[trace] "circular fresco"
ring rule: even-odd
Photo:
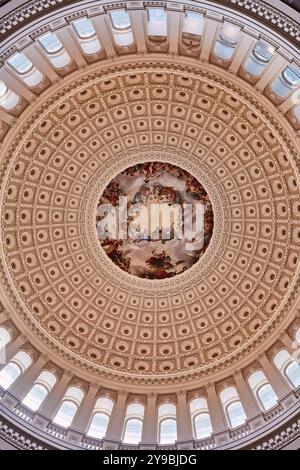
[[[147,162],[130,167],[118,175],[108,184],[100,198],[97,209],[96,226],[99,240],[106,254],[119,268],[137,277],[151,279],[163,279],[173,277],[187,270],[200,259],[206,250],[211,239],[214,225],[212,206],[207,193],[199,181],[188,172],[174,165],[164,162]]]

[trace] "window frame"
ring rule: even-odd
[[[109,16],[112,26],[115,31],[123,32],[131,30],[131,22],[129,14],[126,9],[116,9],[114,10],[110,10],[109,12]],[[117,26],[114,21],[113,14],[118,12],[122,12],[120,13],[127,15],[128,19],[128,25],[124,26]]]
[[[29,60],[23,52],[16,51],[11,57],[10,56],[7,60],[8,65],[9,65],[16,74],[23,77],[23,76],[27,76],[36,69],[35,65]],[[10,61],[17,55],[24,56],[26,61],[31,64],[29,68],[23,71],[18,70]]]
[[[97,439],[101,439],[105,438],[107,431],[108,426],[111,418],[111,416],[108,412],[104,411],[97,411],[97,410],[92,413],[92,414],[88,425],[85,434],[88,436],[95,438],[98,438],[94,436],[92,436],[89,434],[89,430],[92,424],[93,420],[96,415],[103,415],[107,417],[108,419],[108,420],[105,432],[103,436]]]
[[[91,19],[86,17],[82,17],[72,21],[72,27],[76,35],[80,40],[85,41],[89,41],[97,37],[97,34]],[[93,34],[86,36],[87,35],[82,36],[78,31],[76,27],[76,22],[78,23],[84,21],[85,21],[89,22],[92,26],[93,30]]]
[[[128,444],[137,445],[141,442],[142,438],[142,435],[144,426],[144,422],[142,418],[137,416],[129,416],[125,419],[124,423],[122,437],[122,441],[124,444]],[[141,424],[141,433],[140,440],[136,443],[125,441],[126,430],[128,422],[132,420],[135,420],[140,422]]]
[[[257,400],[264,412],[268,411],[274,407],[278,404],[278,398],[272,386],[269,382],[266,382],[260,385],[259,386],[256,391],[256,396]],[[275,403],[271,406],[268,408],[267,409],[261,398],[259,394],[263,388],[264,388],[269,386],[274,394],[274,398],[276,397],[277,399]]]
[[[65,49],[62,43],[55,33],[54,33],[51,31],[48,32],[38,37],[37,40],[39,44],[47,55],[52,56],[60,55],[61,52],[65,51]],[[59,49],[58,49],[51,51],[50,49],[50,52],[42,42],[42,38],[46,36],[49,35],[53,35],[60,45]]]
[[[240,399],[235,399],[226,404],[225,409],[226,418],[230,428],[233,429],[237,428],[246,424],[247,418],[244,408]],[[232,420],[228,411],[229,408],[235,404],[239,404],[241,407],[245,416],[245,419],[243,423],[235,425],[233,425]]]
[[[195,439],[199,440],[208,438],[213,434],[213,430],[212,426],[211,419],[209,411],[198,411],[193,417],[193,428]],[[195,422],[198,417],[202,415],[207,415],[209,419],[211,427],[211,432],[207,436],[199,437],[197,435],[196,426]]]
[[[177,419],[173,417],[169,416],[165,416],[159,420],[158,427],[158,443],[161,445],[166,445],[175,443],[178,438],[178,432]],[[176,438],[174,441],[170,442],[162,442],[161,437],[161,428],[164,421],[173,421],[175,422],[176,434]]]

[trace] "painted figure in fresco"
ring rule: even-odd
[[[198,180],[183,169],[165,162],[149,162],[135,165],[127,169],[110,182],[100,198],[99,204],[107,204],[118,205],[120,196],[128,196],[128,210],[135,204],[143,204],[149,207],[153,204],[189,204],[193,201],[204,203],[204,239],[201,248],[198,240],[190,240],[187,246],[184,240],[175,240],[174,222],[171,227],[158,226],[151,234],[145,229],[143,233],[138,234],[134,239],[129,237],[125,240],[115,240],[107,239],[101,241],[102,247],[109,258],[124,271],[142,278],[155,279],[163,279],[172,277],[184,272],[200,259],[206,250],[211,239],[214,225],[213,210],[206,191]],[[137,214],[131,212],[125,220],[124,229],[128,233],[131,223],[135,221]],[[100,216],[96,216],[97,223]],[[136,226],[137,232],[140,227]]]
[[[111,181],[105,190],[104,191],[101,200],[101,204],[105,204],[107,203],[111,204],[115,207],[119,202],[119,197],[124,195],[124,194],[118,182],[114,181]]]
[[[151,185],[147,183],[141,186],[140,190],[135,195],[133,199],[133,203],[138,203],[142,202],[146,204],[157,203],[162,203],[175,204],[181,202],[181,197],[178,191],[175,190],[171,187],[165,187],[158,183]]]
[[[171,262],[171,258],[167,255],[166,251],[159,252],[161,253],[156,252],[156,248],[152,251],[152,255],[150,258],[146,259],[146,263],[150,266],[148,271],[150,276],[154,278],[161,279],[168,277],[169,277],[169,275],[168,271],[172,269],[173,269],[173,264]]]
[[[129,272],[130,266],[130,259],[127,255],[128,251],[123,252],[120,248],[122,245],[123,241],[121,240],[104,240],[106,241],[102,243],[102,247],[103,247],[106,253],[115,264],[116,264],[122,269],[127,272]]]

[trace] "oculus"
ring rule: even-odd
[[[106,254],[118,267],[132,275],[142,278],[155,279],[163,279],[175,276],[185,271],[198,261],[205,252],[212,236],[214,222],[212,206],[207,193],[199,181],[186,171],[169,163],[155,162],[148,162],[128,168],[113,179],[105,189],[101,196],[97,206],[96,227],[99,240]]]

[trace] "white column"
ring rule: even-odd
[[[255,43],[255,40],[247,35],[243,34],[240,42],[238,46],[228,70],[231,72],[236,74],[238,71],[245,58],[253,47]]]
[[[62,28],[64,29],[57,30],[55,31],[57,35],[67,52],[70,56],[75,62],[78,67],[82,67],[86,65],[86,62],[83,56],[80,51],[79,45],[77,44],[68,28]]]
[[[0,70],[0,79],[4,81],[8,87],[10,89],[18,95],[24,97],[27,101],[31,102],[35,98],[35,94],[31,91],[25,85],[22,81],[17,79],[9,69],[5,66]]]
[[[125,391],[119,391],[117,401],[112,411],[105,438],[109,440],[121,441],[122,437],[126,404],[128,393]]]
[[[262,354],[258,359],[263,368],[263,370],[267,378],[274,390],[277,395],[279,400],[283,398],[290,393],[292,389],[284,379],[281,374],[279,370],[270,362],[266,354]]]
[[[201,48],[200,59],[208,61],[209,59],[210,54],[216,35],[217,30],[220,23],[212,19],[206,19],[206,25],[204,33],[202,40],[202,44]]]
[[[261,412],[258,404],[244,379],[243,375],[242,375],[241,371],[238,371],[234,378],[237,387],[237,391],[241,402],[243,406],[247,419],[251,419],[260,414]]]
[[[60,380],[56,383],[50,392],[45,401],[41,406],[39,410],[40,414],[52,420],[52,418],[60,404],[65,394],[66,388],[72,377],[69,371],[65,371],[62,376]]]
[[[33,44],[26,48],[26,49],[25,53],[27,57],[39,70],[42,73],[47,77],[49,78],[51,82],[53,82],[57,81],[60,77],[59,76],[47,61],[42,54],[38,49],[36,45]]]
[[[291,355],[295,352],[295,348],[292,347],[293,342],[294,342],[290,336],[289,336],[287,332],[284,332],[280,337],[281,342],[283,343],[287,350],[290,354]]]
[[[280,56],[275,56],[273,60],[270,63],[266,70],[262,75],[262,76],[258,82],[256,83],[255,88],[262,92],[269,83],[280,73],[281,73],[287,64],[286,60]]]
[[[144,444],[152,444],[157,442],[157,429],[158,425],[157,420],[157,394],[151,393],[147,395],[147,404],[144,417],[142,438],[141,442]]]
[[[96,16],[92,18],[92,21],[95,29],[100,40],[101,46],[105,49],[107,57],[110,58],[116,56],[116,52],[114,48],[113,44],[105,19],[104,15],[100,15],[102,16]]]
[[[80,407],[74,419],[71,428],[81,433],[85,433],[90,420],[93,409],[95,405],[95,398],[98,392],[99,388],[98,384],[91,384],[88,391],[87,395],[83,399]]]
[[[167,12],[168,16],[168,29],[169,49],[169,53],[172,54],[176,54],[178,53],[178,49],[180,30],[180,25],[181,13],[177,11],[169,11]]]
[[[228,428],[223,411],[222,405],[216,392],[215,385],[211,384],[206,387],[208,406],[213,432],[216,433],[224,431]]]
[[[177,400],[178,404],[177,409],[177,431],[178,429],[177,441],[193,440],[193,436],[191,420],[189,408],[187,402],[186,391],[181,391],[177,393]]]
[[[41,355],[33,365],[28,368],[24,373],[24,374],[19,377],[13,386],[9,390],[15,398],[16,396],[21,402],[32,387],[35,381],[36,380],[45,364],[47,363],[48,359],[45,355]]]
[[[143,11],[139,10],[132,10],[130,9],[130,5],[128,5],[127,9],[129,13],[131,24],[132,30],[136,41],[137,49],[138,52],[147,52],[147,49],[145,37],[146,36],[144,28],[143,17]]]
[[[280,111],[284,114],[289,110],[296,104],[299,104],[300,100],[300,92],[299,88],[298,88],[278,107]]]

